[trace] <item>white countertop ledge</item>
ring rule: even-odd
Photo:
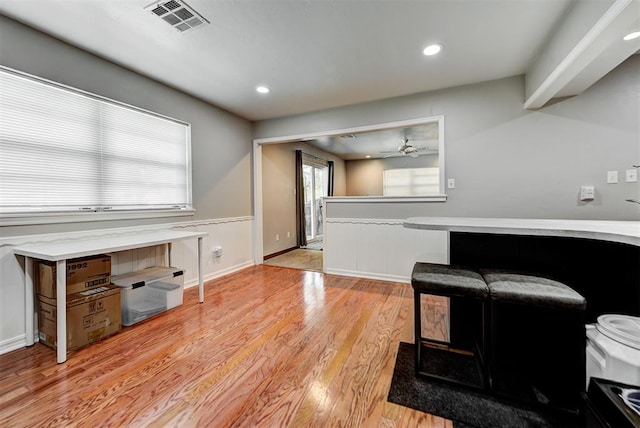
[[[488,233],[522,235],[550,236],[580,238],[608,241],[640,246],[640,221],[573,220],[559,219],[526,219],[490,218],[441,217],[413,217],[405,220],[403,224],[405,228],[433,230],[444,230],[456,232]]]

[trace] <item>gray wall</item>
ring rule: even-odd
[[[262,121],[255,124],[254,135],[257,139],[332,130],[443,114],[445,118],[445,151],[446,177],[456,179],[456,189],[447,189],[448,199],[445,203],[428,202],[399,204],[379,203],[332,204],[327,217],[384,218],[405,218],[411,216],[456,216],[633,220],[640,220],[640,207],[624,200],[640,197],[640,184],[624,182],[624,171],[640,161],[640,55],[634,55],[582,94],[578,96],[558,101],[537,111],[523,110],[524,78],[520,76],[482,83],[277,119]],[[581,202],[578,197],[581,185],[595,185],[596,196],[593,202]],[[620,180],[619,184],[606,184],[606,173],[611,170],[619,170]]]
[[[127,221],[117,221],[31,226],[2,227],[0,234],[4,236],[126,226],[154,223],[248,216],[252,215],[251,176],[252,123],[216,107],[62,42],[0,15],[0,63],[6,66],[178,119],[192,124],[193,197],[196,216],[190,217]]]
[[[344,161],[337,157],[326,153],[303,143],[285,143],[283,144],[262,144],[262,180],[263,202],[263,255],[269,255],[296,246],[296,216],[295,193],[295,150],[301,150],[306,153],[328,160],[334,161],[334,196],[344,196],[346,187]],[[275,238],[276,233],[280,238],[278,242]],[[290,237],[286,238],[289,231]]]

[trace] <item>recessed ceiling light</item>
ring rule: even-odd
[[[256,89],[257,92],[262,94],[266,94],[270,92],[270,89],[268,87],[264,86],[260,86],[256,87]]]
[[[427,56],[435,55],[436,54],[441,51],[442,47],[442,45],[438,44],[433,44],[428,46],[423,50],[423,54]]]
[[[623,40],[628,41],[636,39],[640,37],[640,31],[638,31],[630,33],[623,37]]]
[[[365,158],[371,158],[371,155],[366,155]]]

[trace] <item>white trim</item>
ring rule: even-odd
[[[254,143],[261,144],[268,144],[292,142],[308,139],[313,139],[325,136],[333,136],[354,133],[365,132],[395,128],[420,125],[429,122],[444,121],[444,115],[434,115],[436,116],[425,117],[405,120],[378,124],[332,130],[285,136],[254,139]],[[440,139],[442,140],[443,136],[440,132]]]
[[[235,222],[245,222],[252,221],[254,217],[248,216],[237,217],[170,223],[162,223],[149,225],[133,226],[105,229],[87,230],[29,235],[19,235],[0,238],[0,246],[9,245],[21,245],[31,243],[43,243],[57,241],[61,239],[78,239],[95,238],[109,236],[158,230],[177,229]]]
[[[325,272],[328,274],[362,278],[393,282],[403,283],[407,284],[411,282],[410,277],[401,276],[393,275],[377,274],[373,274],[369,272],[356,271],[337,269],[330,269]]]
[[[238,264],[219,271],[214,272],[204,276],[203,279],[206,288],[206,282],[227,275],[244,269],[255,265],[254,261],[249,261],[242,263]],[[198,280],[199,279],[195,278],[191,280],[184,283],[184,287],[185,289],[193,287],[198,285]]]
[[[446,194],[444,194],[444,189],[446,189],[446,182],[445,165],[446,161],[445,152],[445,144],[444,137],[445,133],[444,126],[444,115],[441,115],[438,121],[439,124],[438,137],[439,135],[438,146],[439,172],[440,188],[444,195],[446,201]]]
[[[253,165],[254,205],[253,245],[254,261],[256,265],[264,263],[263,223],[263,206],[262,171],[262,148],[261,144],[254,140],[253,145]]]
[[[446,202],[447,198],[447,194],[443,195],[421,196],[383,196],[379,197],[361,196],[330,197],[326,197],[325,201],[329,203],[394,203],[417,202]]]
[[[23,334],[9,339],[4,340],[0,342],[0,355],[5,354],[12,351],[23,348],[27,346],[26,341],[26,335]]]
[[[329,218],[326,223],[345,224],[364,224],[387,225],[399,225],[404,226],[405,220],[403,219],[373,219],[351,218]]]
[[[85,212],[49,213],[27,214],[23,213],[17,214],[2,214],[0,217],[0,227],[5,226],[35,225],[64,223],[87,222],[141,219],[175,217],[185,217],[195,215],[195,209],[172,209],[168,210],[149,210],[115,211]]]
[[[215,224],[221,224],[239,222],[253,221],[253,216],[240,216],[242,217],[237,217],[223,218],[203,220],[198,220],[186,222],[175,223],[171,224],[172,228],[192,227],[199,226],[203,226]]]
[[[626,8],[633,0],[617,0],[577,44],[570,51],[530,96],[524,101],[524,109],[534,109],[543,107],[567,82],[575,76],[579,70],[575,70],[572,68],[576,62],[582,59],[588,49],[592,48],[599,39],[603,33],[611,24]]]

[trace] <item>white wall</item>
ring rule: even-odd
[[[410,283],[410,277],[413,266],[417,261],[426,261],[436,263],[448,263],[448,232],[444,231],[405,229],[402,220],[386,219],[341,219],[331,218],[325,220],[324,261],[326,273]]]

